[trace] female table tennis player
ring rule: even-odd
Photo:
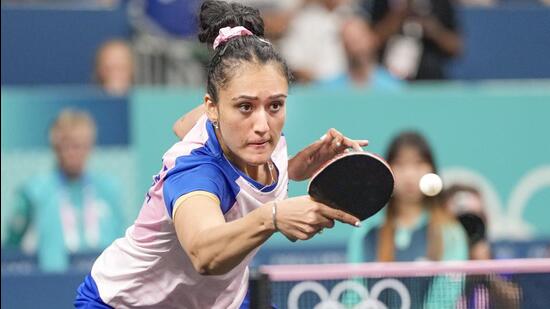
[[[101,254],[94,264],[91,271],[79,288],[75,305],[80,308],[139,307],[170,308],[246,308],[248,264],[259,247],[278,230],[290,239],[309,239],[322,229],[332,227],[337,220],[353,225],[358,224],[358,218],[313,201],[307,196],[286,199],[288,179],[307,179],[321,165],[348,148],[360,149],[367,141],[352,141],[331,128],[325,138],[310,145],[289,161],[285,139],[281,133],[285,120],[285,103],[290,79],[287,66],[270,43],[263,39],[263,22],[257,10],[238,4],[219,1],[206,1],[201,6],[199,40],[213,46],[214,53],[208,68],[207,92],[204,98],[205,115],[198,118],[184,138],[165,153],[162,167],[149,190],[137,220],[126,232],[125,237],[117,240]]]

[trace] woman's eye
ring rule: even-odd
[[[251,104],[245,103],[239,105],[239,110],[242,112],[249,112],[253,109],[252,108]]]
[[[272,112],[276,112],[280,110],[282,108],[283,104],[282,102],[275,102],[270,105],[270,109]]]

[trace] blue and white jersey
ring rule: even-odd
[[[237,266],[226,274],[218,276],[203,276],[196,272],[190,260],[178,241],[172,219],[175,211],[174,206],[177,199],[186,194],[198,191],[206,191],[214,195],[220,202],[221,209],[227,222],[235,220],[244,216],[261,205],[274,200],[281,200],[287,198],[288,177],[287,170],[288,160],[286,139],[281,137],[272,155],[272,160],[278,171],[278,179],[273,185],[265,187],[247,176],[231,164],[224,156],[211,123],[207,120],[206,116],[202,116],[186,137],[171,147],[164,155],[162,169],[154,178],[154,183],[148,192],[139,215],[133,225],[127,229],[125,236],[117,240],[103,252],[94,264],[91,273],[102,301],[116,308],[144,307],[161,308],[238,308],[244,300],[248,286],[248,264],[258,249],[253,251]]]

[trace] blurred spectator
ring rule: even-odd
[[[346,71],[346,55],[342,45],[340,31],[346,12],[346,0],[310,0],[304,2],[305,4],[293,17],[284,36],[280,41],[280,49],[297,81],[302,83],[335,78]]]
[[[174,85],[197,86],[201,85],[206,77],[205,66],[209,58],[207,49],[196,42],[195,37],[197,33],[197,22],[196,15],[202,2],[201,0],[135,0],[128,3],[128,11],[129,21],[133,31],[132,44],[137,64],[135,77],[136,83],[151,85]]]
[[[423,196],[419,188],[419,181],[425,173],[436,172],[435,160],[429,145],[423,136],[416,132],[403,131],[390,142],[386,158],[394,173],[395,183],[394,192],[383,213],[367,220],[354,234],[361,235],[361,239],[352,234],[348,250],[348,258],[350,262],[382,262],[431,260],[435,261],[458,260],[466,260],[468,256],[466,235],[460,225],[446,209],[441,206],[438,197]],[[399,278],[409,291],[411,296],[411,308],[435,308],[451,308],[451,304],[455,304],[462,290],[462,285],[444,277],[426,278]],[[377,299],[385,303],[394,303],[396,295],[388,294]],[[357,296],[350,292],[346,297],[346,303],[357,304]],[[378,279],[369,279],[365,284],[372,286]],[[448,293],[442,295],[440,291]]]
[[[497,0],[460,0],[459,3],[464,6],[474,6],[491,7],[496,5],[497,4]]]
[[[381,224],[372,228],[358,246],[364,261],[411,261],[428,259],[433,260],[467,260],[467,243],[464,231],[448,211],[440,205],[436,197],[428,197],[423,195],[419,188],[420,178],[427,173],[436,172],[435,162],[429,144],[419,133],[406,131],[401,133],[391,141],[387,155],[387,159],[394,173],[396,183],[393,195],[385,209],[385,221]]]
[[[486,235],[486,227],[487,217],[485,212],[483,199],[479,191],[474,187],[463,185],[453,185],[445,190],[444,195],[444,205],[457,219],[461,223],[465,230],[468,238],[470,259],[480,260],[487,259],[491,259],[490,247]]]
[[[95,74],[96,82],[107,92],[112,95],[124,95],[129,91],[133,84],[134,68],[134,64],[132,52],[129,46],[125,41],[119,40],[111,40],[104,43],[98,50],[96,54],[95,69]]]
[[[375,59],[378,45],[377,38],[368,24],[362,19],[358,17],[352,17],[344,22],[341,33],[342,37],[342,42],[345,50],[347,63],[347,72],[340,75],[333,79],[323,80],[319,81],[319,85],[331,87],[336,86],[353,86],[364,89],[368,88],[379,89],[398,89],[403,87],[404,83],[390,74],[386,69],[378,65]]]
[[[483,199],[481,193],[475,188],[470,186],[457,184],[446,189],[443,195],[445,207],[455,215],[466,231],[468,237],[469,247],[469,255],[471,260],[486,260],[492,258],[490,245],[486,237],[486,222],[487,222]],[[518,285],[513,282],[512,277],[504,274],[490,274],[488,275],[467,275],[464,288],[464,295],[460,300],[458,308],[520,308],[521,291]]]
[[[56,156],[57,164],[55,170],[43,175],[37,175],[20,187],[9,223],[6,246],[29,249],[28,244],[34,239],[40,267],[45,271],[64,271],[69,265],[69,253],[95,251],[105,247],[122,234],[124,223],[120,206],[118,186],[111,178],[94,174],[85,170],[87,159],[93,148],[97,129],[92,119],[87,113],[65,109],[57,118],[50,131],[50,141]]]
[[[436,80],[445,78],[444,68],[446,60],[460,54],[462,49],[462,40],[458,30],[459,26],[451,0],[362,0],[363,6],[370,16],[371,23],[383,46],[380,56],[382,61],[392,74],[404,79],[413,80]]]
[[[303,4],[304,1],[298,0],[280,0],[276,1],[270,0],[241,0],[240,3],[259,9],[264,20],[265,32],[265,38],[272,41],[280,39],[287,30],[290,23]],[[227,0],[231,2],[231,0]]]

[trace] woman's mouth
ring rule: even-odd
[[[258,141],[253,141],[248,143],[248,146],[254,148],[264,148],[268,146],[269,142],[269,140],[260,140]]]

